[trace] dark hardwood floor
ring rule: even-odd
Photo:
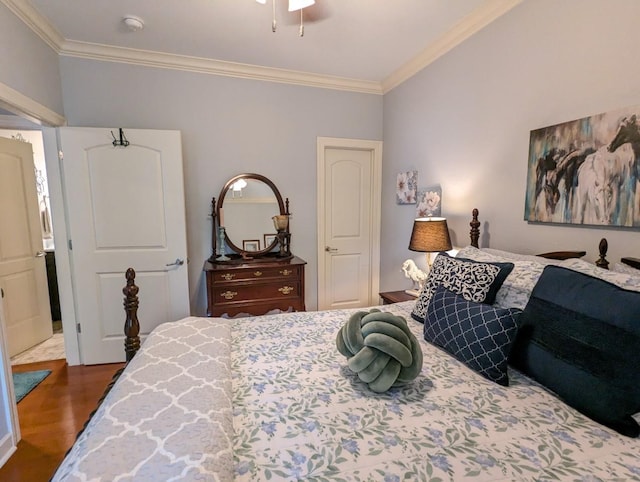
[[[13,372],[47,369],[53,370],[50,375],[18,403],[18,413],[22,438],[18,445],[17,450],[0,470],[0,481],[27,481],[31,482],[48,481],[70,447],[92,411],[96,408],[98,401],[117,370],[124,365],[123,363],[91,366],[67,366],[65,359],[13,366]]]

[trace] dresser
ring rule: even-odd
[[[241,313],[253,315],[262,315],[274,309],[285,311],[305,311],[304,269],[307,262],[295,256],[283,260],[271,255],[250,260],[239,258],[224,262],[206,261],[204,267],[206,282],[208,303],[207,316],[221,316],[225,314],[231,317]]]

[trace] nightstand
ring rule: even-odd
[[[393,291],[389,292],[382,292],[378,294],[382,299],[384,305],[407,301],[415,300],[417,298],[409,294],[404,291]]]

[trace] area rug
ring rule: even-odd
[[[20,373],[13,373],[13,378],[15,394],[17,403],[47,377],[51,372],[51,370],[39,370],[35,371],[32,371]]]

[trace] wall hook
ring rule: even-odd
[[[130,145],[129,141],[127,140],[125,136],[122,128],[119,128],[119,139],[117,139],[112,130],[111,133],[113,138],[113,142],[112,143],[114,147],[123,146],[121,147],[126,147]]]

